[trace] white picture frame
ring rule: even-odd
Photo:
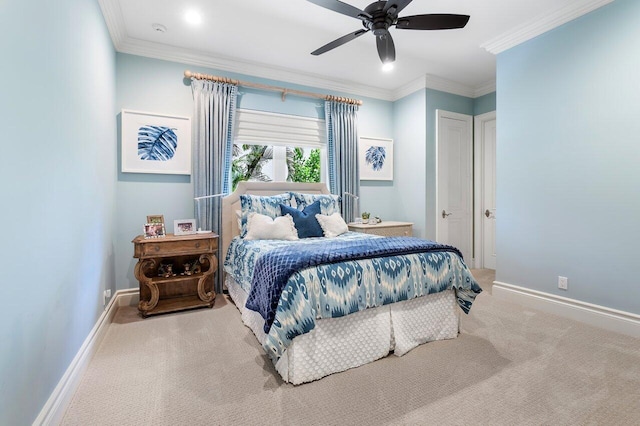
[[[196,219],[182,219],[180,220],[174,220],[174,235],[178,236],[181,235],[189,235],[196,234]]]
[[[128,110],[124,109],[121,112],[121,172],[126,173],[143,173],[191,175],[191,151],[192,147],[191,132],[191,121],[190,117],[184,117],[155,113]]]
[[[369,137],[359,137],[359,145],[358,154],[360,174],[360,180],[368,180],[393,181],[393,140],[389,139]]]

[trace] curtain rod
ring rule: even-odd
[[[287,94],[291,94],[301,96],[339,102],[361,106],[363,104],[362,100],[336,96],[319,94],[280,87],[257,83],[247,82],[224,77],[209,75],[210,74],[195,73],[185,69],[184,76],[187,78],[193,78],[201,80],[208,80],[241,86],[280,92],[282,93],[282,100],[284,101]]]

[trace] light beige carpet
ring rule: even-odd
[[[391,356],[368,365],[326,377],[319,381],[298,386],[283,383],[251,332],[242,325],[239,312],[231,302],[219,295],[214,308],[141,319],[133,307],[121,308],[84,376],[63,420],[64,425],[333,425],[424,424],[439,425],[640,425],[640,340],[611,333],[552,315],[494,300],[488,290],[477,298],[469,316],[462,315],[461,332],[457,339],[425,344],[402,357]],[[484,289],[490,290],[493,274],[489,271],[473,271]]]

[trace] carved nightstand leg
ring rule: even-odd
[[[200,300],[207,302],[211,302],[212,306],[216,295],[215,291],[213,289],[207,293],[205,290],[205,284],[211,275],[212,276],[217,269],[218,265],[217,258],[215,258],[210,254],[204,254],[200,256],[199,261],[202,264],[204,260],[207,260],[209,264],[209,268],[200,278],[197,285],[197,290]]]
[[[151,278],[146,276],[145,271],[150,270],[155,270],[157,264],[155,259],[145,259],[147,260],[142,260],[137,263],[134,269],[134,274],[140,283],[148,288],[150,293],[150,300],[143,300],[142,292],[140,292],[140,300],[138,306],[138,308],[144,317],[146,317],[146,313],[151,310],[157,305],[159,298],[159,291],[157,285],[153,282]]]

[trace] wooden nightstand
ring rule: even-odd
[[[349,223],[348,227],[350,231],[372,234],[383,236],[412,236],[412,223],[406,222],[382,221],[382,222],[374,225],[353,223]]]
[[[212,233],[181,236],[170,234],[161,238],[145,239],[142,234],[131,241],[134,245],[134,257],[139,259],[134,270],[134,274],[140,285],[140,301],[138,307],[143,317],[151,315],[204,307],[212,307],[216,296],[213,284],[213,275],[217,268],[218,235]]]

